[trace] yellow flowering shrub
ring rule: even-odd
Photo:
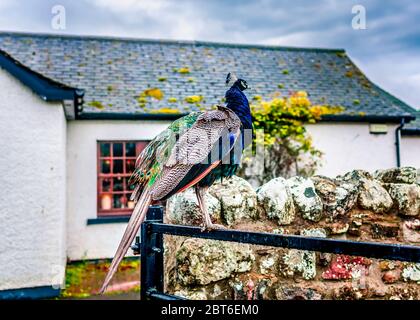
[[[271,100],[267,101],[260,99],[253,99],[251,103],[251,107],[254,123],[254,129],[264,129],[264,143],[266,151],[264,165],[264,175],[257,178],[263,183],[275,177],[281,176],[286,177],[294,174],[305,175],[313,174],[319,163],[319,159],[322,153],[314,147],[313,143],[304,126],[305,123],[314,123],[320,119],[322,115],[339,113],[343,111],[343,107],[323,105],[313,105],[305,91],[298,91],[288,96],[277,96]],[[305,166],[301,162],[302,158],[308,158],[308,155],[311,159],[305,159]],[[242,170],[243,175],[246,170]],[[254,139],[254,148],[256,143]],[[246,160],[244,164],[246,167]]]

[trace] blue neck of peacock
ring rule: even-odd
[[[226,92],[226,99],[227,107],[233,111],[237,115],[241,121],[243,129],[253,129],[252,122],[253,121],[251,112],[248,100],[246,96],[243,92],[238,85],[234,85]]]

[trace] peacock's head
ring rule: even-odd
[[[247,83],[244,79],[238,79],[236,75],[235,74],[230,72],[227,76],[226,79],[226,85],[229,87],[235,86],[235,85],[242,91],[243,91],[249,88],[248,84]]]
[[[246,81],[243,79],[238,79],[235,83],[239,88],[242,92],[243,91],[247,89],[248,89],[248,85]]]

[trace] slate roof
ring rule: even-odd
[[[167,108],[183,113],[220,103],[226,89],[224,82],[227,72],[233,71],[247,80],[252,89],[246,93],[250,99],[257,95],[267,99],[277,92],[284,94],[299,90],[306,90],[313,103],[345,106],[345,110],[341,116],[393,116],[400,117],[412,115],[413,109],[400,100],[376,86],[359,70],[346,54],[344,50],[337,49],[300,48],[180,41],[168,41],[103,37],[13,33],[0,32],[0,48],[31,69],[59,82],[85,91],[84,103],[82,115],[119,114],[144,114]],[[148,88],[158,88],[163,94],[163,98],[159,100],[149,97],[145,97],[139,101],[138,96]],[[185,98],[193,95],[202,95],[205,99],[198,105],[186,102]]]
[[[16,60],[6,52],[0,49],[0,67],[6,70],[30,88],[44,100],[49,101],[75,100],[83,96],[83,90],[67,86],[63,84],[34,71]]]

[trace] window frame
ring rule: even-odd
[[[97,140],[96,145],[97,153],[96,157],[97,167],[96,177],[97,185],[96,183],[97,211],[97,217],[129,217],[133,209],[128,207],[124,208],[112,208],[108,210],[101,209],[101,195],[106,194],[111,194],[111,207],[113,204],[113,196],[116,194],[127,195],[127,204],[132,190],[128,190],[128,182],[127,185],[123,182],[123,191],[113,191],[113,179],[120,177],[129,179],[132,173],[126,173],[126,160],[132,160],[136,161],[141,151],[146,147],[150,140],[120,140],[122,139],[114,140],[109,139],[107,140]],[[136,143],[136,156],[126,156],[126,143]],[[113,160],[122,160],[123,166],[123,173],[113,173]],[[122,143],[123,147],[122,156],[118,156],[114,157],[113,152],[113,143]],[[110,173],[101,173],[101,160],[110,160]],[[110,149],[109,156],[101,156],[101,143],[110,143]],[[110,178],[110,184],[109,191],[103,191],[101,181],[105,178]]]

